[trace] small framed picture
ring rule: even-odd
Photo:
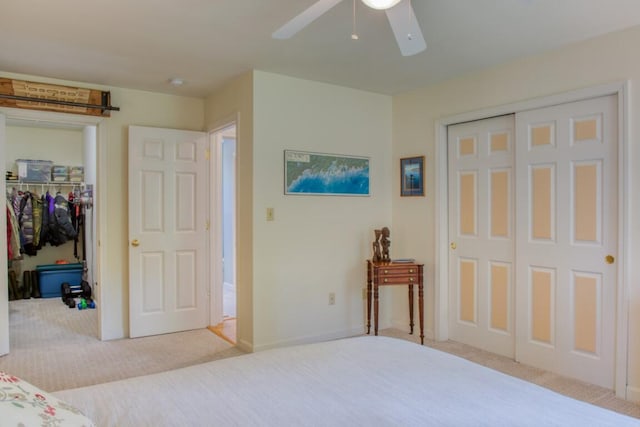
[[[416,157],[404,158],[400,159],[401,187],[401,196],[424,196],[424,168],[425,156],[418,156]]]

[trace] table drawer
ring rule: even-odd
[[[391,275],[418,275],[418,267],[414,266],[396,266],[390,267],[384,266],[386,267],[379,267],[378,270],[380,277],[383,277]]]
[[[378,283],[382,285],[387,284],[402,284],[404,285],[409,284],[418,283],[418,275],[384,275],[380,277]]]

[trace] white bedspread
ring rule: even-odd
[[[79,408],[100,426],[424,426],[640,426],[640,421],[576,400],[442,352],[405,341],[383,337],[367,336],[266,351],[147,376],[54,393],[59,397]]]

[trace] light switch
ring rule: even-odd
[[[266,211],[266,220],[269,221],[274,221],[274,208],[267,208]]]

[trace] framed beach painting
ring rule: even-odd
[[[425,156],[416,156],[418,157],[402,158],[400,165],[401,173],[401,196],[424,196],[424,168]]]
[[[284,173],[285,181],[285,195],[332,195],[365,196],[370,195],[369,180],[369,158],[345,155],[339,155],[287,150],[284,150],[284,157],[285,169]]]

